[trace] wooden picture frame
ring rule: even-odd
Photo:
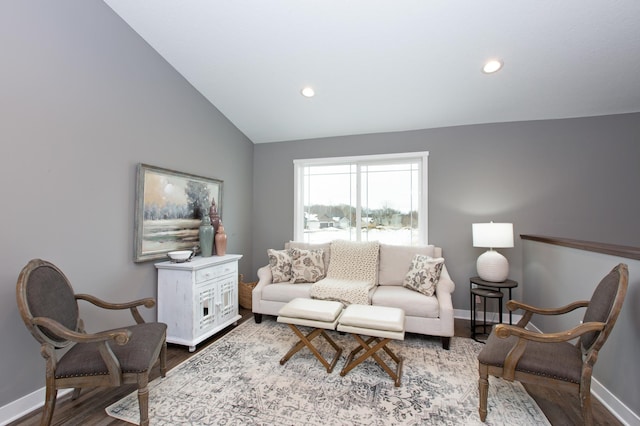
[[[214,201],[218,214],[222,216],[222,198],[223,180],[209,178],[171,170],[140,163],[137,167],[134,231],[134,263],[166,258],[167,252],[175,250],[199,250],[199,228],[204,214],[208,215]]]

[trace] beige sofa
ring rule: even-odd
[[[433,296],[429,296],[401,286],[415,254],[421,254],[433,257],[442,257],[442,249],[433,245],[420,247],[380,244],[378,264],[378,282],[372,291],[371,301],[373,305],[403,308],[405,312],[406,323],[405,328],[407,332],[441,337],[443,348],[449,349],[450,339],[454,334],[454,314],[451,295],[455,287],[444,265]],[[252,309],[256,323],[261,323],[263,314],[275,316],[285,304],[297,297],[310,298],[311,283],[273,283],[270,265],[266,265],[258,270],[259,281],[252,293]],[[324,251],[324,261],[327,271],[330,258],[330,244],[310,244],[298,242],[286,243],[285,248],[315,249],[321,247]]]

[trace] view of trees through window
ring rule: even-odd
[[[377,159],[373,160],[351,161],[335,164],[309,164],[301,165],[297,175],[299,189],[298,210],[303,216],[300,227],[296,231],[296,238],[311,243],[319,243],[339,239],[345,239],[357,241],[379,241],[383,243],[408,245],[422,243],[425,239],[421,234],[421,225],[420,216],[422,197],[422,157],[418,157],[414,154],[412,158],[402,158],[386,160]]]

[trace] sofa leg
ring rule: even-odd
[[[443,349],[448,350],[450,349],[450,344],[451,338],[449,337],[441,337],[442,343],[442,345]]]
[[[254,313],[254,317],[255,323],[259,323],[258,324],[262,322],[262,314],[260,313]]]

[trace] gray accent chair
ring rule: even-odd
[[[155,304],[154,299],[148,298],[126,303],[109,303],[85,294],[75,294],[67,278],[56,266],[44,260],[33,259],[22,269],[17,282],[16,294],[18,307],[24,323],[41,346],[40,352],[46,361],[46,394],[41,425],[50,425],[53,415],[58,389],[74,388],[72,398],[77,400],[83,387],[120,386],[126,384],[137,384],[141,424],[148,425],[148,390],[149,372],[159,359],[161,377],[166,375],[166,325],[162,323],[145,323],[138,310],[139,305],[151,309]],[[130,309],[136,324],[131,326],[95,333],[85,333],[83,322],[79,317],[78,300],[83,300],[105,309]]]
[[[628,286],[628,266],[622,263],[613,268],[600,282],[594,292],[590,301],[578,301],[557,309],[541,309],[512,300],[507,303],[508,310],[523,309],[525,313],[516,326],[501,324],[496,326],[478,356],[479,366],[479,417],[484,422],[487,416],[488,376],[500,377],[506,380],[543,385],[578,393],[580,400],[584,425],[593,425],[590,390],[592,373],[598,354],[608,337],[621,310]],[[553,333],[538,333],[525,329],[533,314],[556,315],[567,313],[582,307],[586,308],[582,324],[569,330]],[[577,339],[575,344],[570,342]]]

